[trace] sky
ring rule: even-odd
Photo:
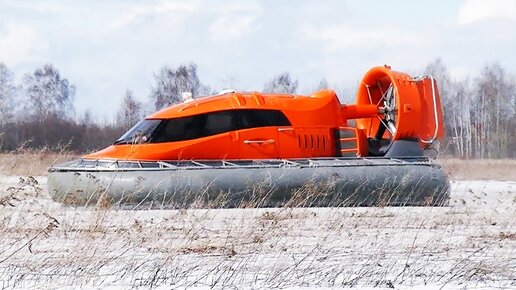
[[[421,72],[426,64],[440,57],[454,78],[464,78],[478,73],[486,63],[498,62],[510,73],[516,72],[516,0],[449,0],[417,1],[409,0],[363,1],[329,0],[320,1],[280,0],[219,1],[199,0],[184,1],[172,0],[126,1],[104,0],[82,0],[72,1],[34,0],[14,1],[0,0],[0,60],[14,72],[18,81],[27,73],[47,63],[55,64],[63,76],[78,87],[75,99],[76,112],[80,114],[88,110],[98,119],[109,120],[113,118],[127,89],[131,89],[139,100],[147,103],[153,82],[153,74],[165,65],[176,67],[181,64],[193,62],[197,64],[200,80],[215,90],[230,88],[240,91],[262,90],[265,82],[285,71],[300,82],[298,92],[308,94],[324,77],[336,90],[352,96],[357,83],[368,69],[377,65],[390,64],[393,69],[414,73]]]

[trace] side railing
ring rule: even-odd
[[[303,168],[326,167],[344,167],[367,166],[386,166],[409,165],[421,164],[424,165],[435,165],[428,157],[422,156],[416,156],[414,157],[387,158],[379,157],[365,157],[361,158],[351,157],[335,157],[304,159],[282,159],[260,160],[195,160],[173,161],[137,161],[115,160],[98,160],[78,159],[68,163],[51,167],[49,172],[62,171],[126,171],[145,170],[143,171],[170,170],[215,169],[229,169],[234,168],[238,169],[255,168]]]

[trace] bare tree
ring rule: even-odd
[[[181,65],[176,69],[165,66],[161,68],[157,74],[154,74],[155,84],[152,88],[151,98],[154,103],[155,109],[160,109],[182,101],[181,94],[186,92],[191,94],[194,98],[198,96],[201,91],[202,91],[203,87],[198,77],[197,70],[197,66],[192,63],[187,65]]]
[[[438,80],[444,112],[444,118],[448,144],[453,155],[464,158],[495,158],[514,157],[516,129],[513,127],[516,122],[516,80],[508,76],[503,68],[497,63],[486,65],[478,77],[472,82],[468,79],[456,82],[451,79],[445,66],[439,58],[426,66],[425,73],[431,74]]]
[[[26,74],[24,78],[24,90],[28,99],[28,103],[26,107],[29,113],[36,119],[41,120],[50,117],[56,117],[62,119],[71,118],[74,114],[74,107],[73,103],[76,89],[66,78],[62,78],[58,70],[51,64],[47,64],[42,67],[37,69],[31,74]]]
[[[14,83],[14,75],[7,67],[4,63],[0,63],[0,124],[10,121],[13,116],[12,112],[14,107],[14,97],[16,93],[16,87]]]
[[[123,99],[119,110],[117,114],[117,125],[125,129],[128,129],[139,121],[142,117],[142,103],[135,99],[132,90],[127,90]]]
[[[485,66],[475,83],[475,102],[476,106],[472,109],[472,114],[474,122],[473,126],[474,130],[474,144],[476,149],[477,157],[484,158],[497,158],[509,156],[509,148],[510,143],[514,142],[514,130],[511,126],[516,114],[516,82],[514,78],[508,77],[504,69],[497,63],[493,63]]]
[[[82,115],[79,120],[79,124],[86,126],[89,126],[93,124],[94,122],[92,115],[90,110],[88,108]]]
[[[297,90],[298,85],[298,81],[297,80],[293,80],[288,72],[283,73],[276,76],[266,84],[264,88],[264,92],[271,93],[278,93],[295,94]]]
[[[316,90],[318,90],[329,89],[330,87],[327,80],[325,79],[327,78],[325,78],[321,79],[321,80],[316,88]]]
[[[471,107],[471,88],[468,80],[461,81],[457,82],[452,80],[446,67],[440,58],[438,58],[426,66],[425,70],[425,74],[430,74],[437,80],[439,88],[444,117],[444,124],[447,137],[443,142],[445,148],[451,148],[451,153],[456,156],[461,157],[471,157],[472,153],[472,138],[470,109]]]

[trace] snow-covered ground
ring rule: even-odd
[[[405,289],[468,288],[516,288],[516,181],[453,181],[450,207],[322,208],[147,210],[131,210],[67,207],[51,201],[45,189],[45,176],[37,178],[4,176],[0,178],[0,226],[0,288],[10,288],[133,287],[215,287],[252,288],[373,287]]]

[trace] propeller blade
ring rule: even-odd
[[[379,127],[378,128],[375,135],[375,139],[377,140],[381,140],[387,128],[384,121],[380,119]]]
[[[392,135],[394,135],[396,133],[396,129],[395,125],[393,121],[387,121],[387,127],[389,128],[387,128],[391,134]]]

